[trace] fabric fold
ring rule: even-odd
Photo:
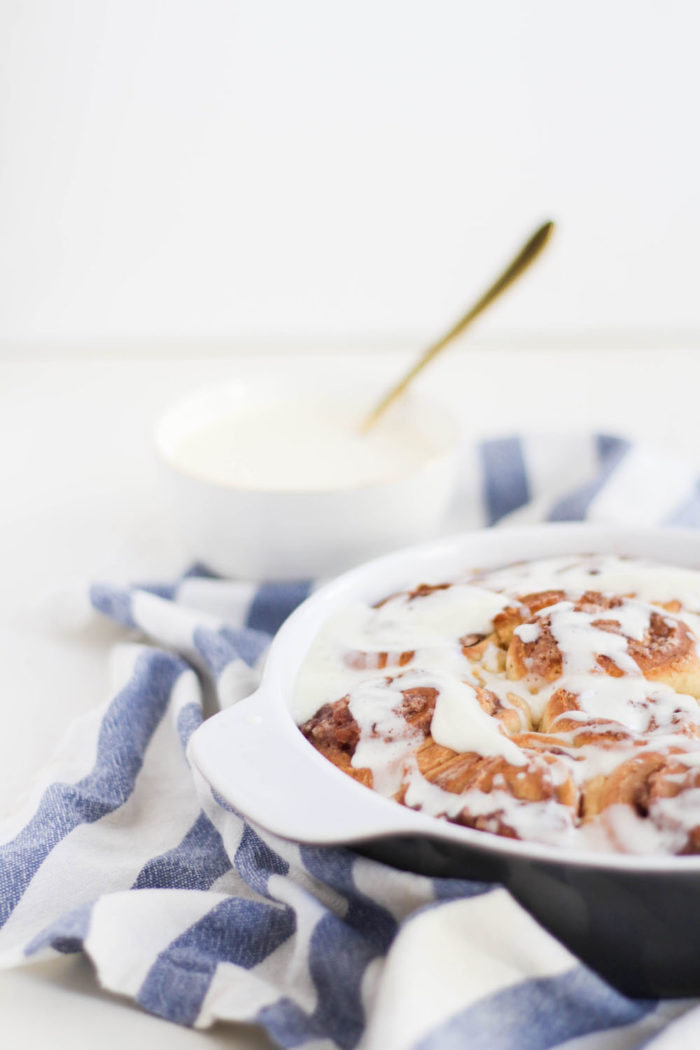
[[[204,700],[224,707],[254,690],[271,636],[314,585],[309,581],[258,587],[249,581],[222,581],[199,567],[177,580],[126,587],[92,586],[92,606],[140,638],[122,646],[112,698],[83,719],[57,775],[19,812],[0,822],[0,965],[12,966],[79,950],[90,956],[102,986],[175,1023],[205,1028],[217,1021],[259,1023],[281,1047],[318,1046],[348,1050],[445,1050],[462,1046],[527,1050],[654,1046],[671,1047],[676,1016],[688,1046],[688,1032],[700,1033],[693,1002],[674,1004],[629,999],[610,988],[543,930],[502,888],[466,879],[431,879],[394,870],[346,849],[309,847],[276,838],[218,801],[187,760],[187,741],[202,719]],[[566,435],[562,440],[515,436],[489,440],[464,452],[481,473],[470,481],[469,507],[457,500],[455,524],[578,519],[623,522],[630,513],[648,523],[700,522],[700,494],[693,470],[610,435]]]

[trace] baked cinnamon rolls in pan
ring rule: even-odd
[[[295,717],[309,743],[347,775],[403,805],[466,826],[508,837],[578,849],[648,854],[700,854],[700,573],[640,560],[596,555],[535,561],[413,587],[370,606],[359,602],[332,617],[316,638],[302,666],[295,690]]]

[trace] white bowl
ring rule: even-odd
[[[156,424],[155,443],[173,515],[191,555],[219,574],[258,579],[289,579],[333,575],[374,556],[434,535],[449,505],[455,485],[460,429],[444,405],[412,392],[396,410],[430,442],[430,454],[401,471],[368,483],[313,489],[261,487],[249,482],[238,484],[209,479],[178,462],[182,441],[214,418],[234,419],[253,405],[266,406],[282,397],[292,401],[308,392],[306,381],[286,376],[276,384],[266,381],[248,381],[198,391],[172,406]],[[324,386],[326,395],[369,407],[374,392],[364,383],[358,385],[341,376]]]

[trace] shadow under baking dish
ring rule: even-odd
[[[500,882],[545,927],[585,963],[626,994],[641,997],[682,997],[700,994],[700,857],[639,856],[572,851],[500,837],[440,820],[403,807],[350,779],[322,756],[302,737],[290,714],[298,670],[318,629],[334,611],[360,596],[373,602],[418,579],[430,581],[472,568],[490,568],[516,561],[565,554],[606,553],[644,557],[684,567],[700,568],[700,534],[682,531],[621,529],[601,526],[567,524],[475,532],[389,555],[344,575],[314,594],[287,621],[271,646],[262,683],[257,693],[204,723],[192,738],[189,754],[202,774],[225,800],[256,823],[282,837],[317,845],[351,845],[364,854],[400,868],[431,876],[456,877]]]
[[[358,851],[371,858],[410,871],[431,876],[468,878],[501,883],[547,929],[579,958],[619,990],[632,997],[685,997],[700,994],[700,871],[681,871],[688,858],[679,858],[680,871],[656,873],[628,870],[618,872],[567,863],[566,859],[552,863],[520,857],[498,857],[489,852],[480,853],[463,846],[426,837],[399,837],[359,844]]]

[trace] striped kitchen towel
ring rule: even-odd
[[[611,989],[534,922],[501,887],[471,881],[427,878],[398,871],[339,848],[313,848],[282,841],[247,822],[215,799],[187,761],[187,741],[205,713],[234,702],[254,689],[269,638],[312,586],[308,582],[262,586],[216,579],[196,569],[173,584],[91,588],[93,606],[130,629],[131,639],[113,652],[114,694],[104,706],[76,724],[22,808],[0,822],[0,962],[4,967],[80,950],[90,957],[103,987],[133,999],[148,1011],[179,1024],[206,1027],[219,1020],[259,1023],[279,1046],[376,1050],[445,1050],[466,1046],[488,1050],[670,1048],[700,1045],[700,1013],[695,1002],[632,1000]],[[464,476],[454,524],[580,519],[655,524],[700,524],[699,482],[689,467],[613,436],[489,440],[464,450]]]

